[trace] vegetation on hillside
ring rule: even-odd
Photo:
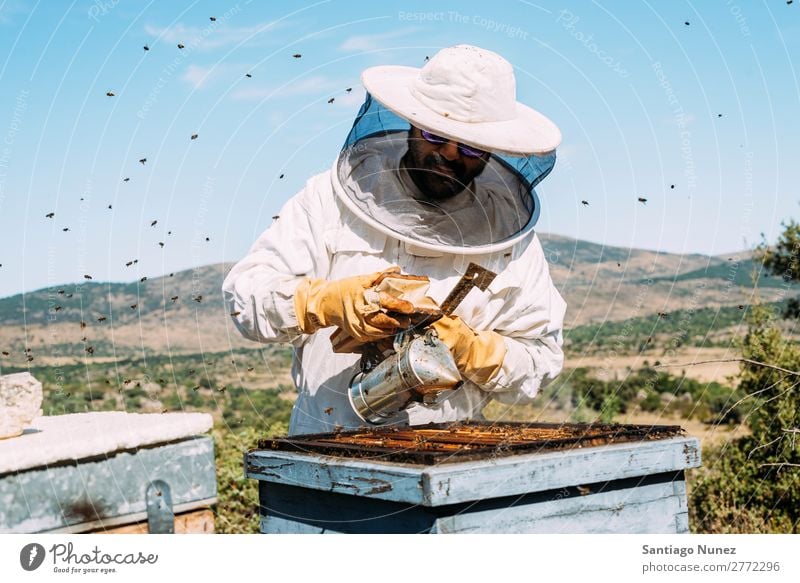
[[[242,459],[244,452],[255,446],[258,439],[287,433],[294,389],[267,380],[262,384],[247,379],[248,375],[270,372],[272,376],[284,377],[290,363],[291,351],[281,346],[222,354],[191,355],[99,362],[66,366],[37,366],[30,370],[44,385],[43,413],[50,415],[90,411],[123,410],[131,412],[203,411],[213,414],[217,465],[218,502],[214,507],[217,531],[227,533],[258,532],[258,497],[256,481],[244,478]],[[666,420],[688,418],[714,423],[736,423],[742,414],[739,408],[727,409],[741,394],[739,390],[716,383],[704,383],[682,376],[676,376],[647,367],[618,379],[601,380],[589,369],[568,369],[545,391],[540,400],[544,406],[567,410],[572,421],[612,420],[616,414],[634,409],[659,412]]]
[[[781,315],[778,310],[759,307],[751,312],[742,348],[743,361],[739,388],[745,395],[742,400],[746,412],[744,418],[753,434],[705,452],[705,464],[692,484],[690,501],[691,522],[699,532],[784,533],[800,533],[800,397],[800,347],[775,325]],[[800,281],[800,228],[793,220],[787,225],[776,247],[761,246],[757,254],[771,272],[789,282]],[[791,312],[784,311],[782,316],[792,316]]]
[[[746,327],[748,313],[752,306],[743,304],[738,306],[721,306],[671,311],[662,315],[657,314],[623,320],[578,326],[565,332],[565,349],[573,354],[601,354],[611,352],[621,355],[647,352],[656,355],[663,355],[685,346],[700,347],[730,347],[737,335],[738,329]],[[770,308],[784,312],[792,299],[766,304]]]

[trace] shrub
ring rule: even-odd
[[[800,398],[798,394],[798,375],[751,363],[742,365],[740,390],[748,397],[744,418],[754,435],[739,439],[718,450],[711,449],[706,452],[706,459],[691,491],[690,508],[692,524],[698,532],[772,532],[797,533],[800,526],[800,446],[795,433],[800,427]],[[793,371],[800,369],[800,349],[782,336],[765,308],[759,307],[751,313],[748,332],[743,343],[743,358]]]
[[[659,393],[650,390],[645,398],[640,402],[640,406],[642,410],[650,412],[660,410],[663,406]]]
[[[248,450],[256,447],[258,439],[273,436],[286,434],[288,430],[287,422],[277,422],[262,431],[254,427],[245,427],[234,430],[230,430],[224,427],[218,427],[214,429],[216,467],[218,491],[218,502],[214,506],[216,532],[224,534],[245,534],[260,532],[258,485],[258,481],[244,477],[243,456]]]

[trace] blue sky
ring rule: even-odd
[[[0,1],[0,296],[80,280],[87,273],[97,280],[129,281],[203,264],[239,259],[281,206],[312,175],[331,166],[364,96],[358,77],[365,67],[383,64],[422,65],[424,57],[445,46],[468,42],[500,53],[516,67],[518,99],[545,113],[559,125],[564,137],[555,171],[538,189],[543,207],[538,229],[612,245],[689,253],[722,254],[754,245],[762,232],[773,241],[783,220],[797,215],[798,154],[800,84],[795,66],[800,45],[800,3],[772,2],[469,2],[317,2],[137,2],[108,0],[64,2]]]

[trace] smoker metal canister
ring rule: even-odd
[[[413,400],[420,400],[420,393],[414,390],[422,387],[426,388],[425,393],[452,389],[462,380],[448,347],[433,334],[429,332],[423,336],[416,337],[397,352],[382,362],[368,373],[358,373],[351,382],[348,394],[351,407],[361,419],[372,424],[381,424],[402,410]]]

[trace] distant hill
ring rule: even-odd
[[[671,281],[710,280],[723,280],[732,284],[745,287],[752,287],[753,277],[758,275],[760,288],[780,288],[785,286],[785,282],[779,277],[766,277],[761,273],[759,265],[751,259],[747,259],[736,259],[732,261],[710,262],[705,267],[679,274],[673,277],[665,278],[657,278],[660,280],[667,279]]]
[[[746,255],[742,253],[719,257],[696,254],[683,255],[652,251],[608,246],[556,235],[540,234],[554,282],[568,303],[566,327],[571,328],[584,325],[640,318],[659,313],[752,303],[753,289],[751,274],[756,264]],[[759,293],[763,302],[779,302],[798,293],[799,286],[786,286],[781,278],[760,276]]]
[[[172,354],[195,354],[258,346],[242,337],[233,325],[222,300],[221,284],[231,264],[215,264],[130,283],[87,282],[52,287],[0,299],[0,350],[10,353],[0,357],[0,363],[21,365],[31,355],[36,362],[71,364],[82,358],[104,359]],[[568,303],[566,328],[584,327],[571,340],[577,350],[598,333],[618,333],[621,325],[601,327],[597,324],[627,321],[636,322],[636,329],[644,334],[658,312],[692,313],[704,308],[702,322],[729,326],[741,320],[741,306],[751,303],[753,292],[750,276],[754,266],[747,256],[715,257],[697,254],[681,255],[607,246],[556,235],[540,234],[554,282]],[[761,277],[759,294],[763,302],[780,302],[797,293],[798,287],[787,287],[781,279]],[[710,314],[720,307],[731,307],[719,318]],[[692,336],[702,333],[697,328],[699,320],[693,324]]]
[[[581,325],[565,332],[565,349],[573,354],[596,354],[610,351],[623,352],[643,352],[657,347],[663,351],[675,351],[685,346],[719,347],[726,348],[730,346],[734,336],[745,332],[750,305],[740,304],[736,306],[724,306],[704,307],[688,310],[678,310],[660,315],[655,314],[623,320]],[[776,313],[781,313],[785,310],[787,301],[764,304]],[[796,331],[787,329],[786,334],[796,335]]]
[[[45,358],[52,363],[72,363],[76,357],[85,357],[90,354],[94,358],[144,357],[155,354],[191,354],[253,346],[234,327],[222,301],[221,284],[231,264],[216,264],[132,283],[104,283],[89,281],[79,284],[62,285],[0,299],[0,348],[12,354],[14,362],[18,362],[27,346],[34,358]]]
[[[0,299],[0,326],[23,325],[33,326],[66,322],[92,321],[105,316],[111,324],[123,326],[156,316],[162,317],[166,313],[190,313],[205,316],[216,311],[222,298],[221,283],[232,264],[215,264],[130,283],[105,283],[89,281],[78,284],[66,284]]]

